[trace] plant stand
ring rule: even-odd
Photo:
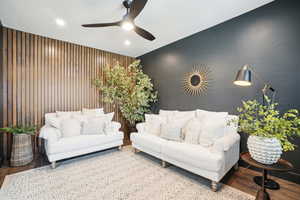
[[[19,166],[23,166],[28,164],[29,163],[33,160],[33,156],[32,145],[31,135],[27,134],[14,134],[13,137],[12,153],[11,154],[10,165],[15,167]]]
[[[270,197],[265,188],[272,189],[274,188],[269,188],[274,186],[280,188],[279,184],[277,184],[279,185],[273,184],[277,182],[273,182],[267,177],[268,171],[272,171],[283,172],[289,171],[294,169],[293,165],[287,161],[282,159],[280,159],[277,163],[270,165],[266,165],[258,162],[253,159],[248,152],[246,152],[241,154],[241,159],[250,165],[251,165],[260,169],[262,169],[262,174],[261,178],[254,178],[255,183],[259,184],[262,188],[258,190],[256,197],[256,200],[270,200]],[[272,182],[271,184],[270,186],[270,182]]]

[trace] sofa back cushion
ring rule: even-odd
[[[223,116],[227,117],[228,116],[228,112],[219,112],[209,111],[197,109],[196,112],[196,117],[200,119],[203,119],[208,118],[213,120],[216,116],[217,118],[220,117],[225,117]]]
[[[82,112],[80,111],[56,111],[56,115],[57,117],[61,117],[68,118],[75,114],[79,114]]]
[[[63,138],[70,137],[79,136],[81,133],[81,122],[79,120],[72,118],[68,118],[63,120],[62,120],[60,124],[60,130]]]
[[[80,111],[76,111],[64,112],[58,111],[54,113],[46,113],[45,116],[45,125],[49,125],[51,126],[59,129],[61,121],[65,119],[70,118],[75,115],[81,115],[81,113]]]
[[[45,116],[45,124],[47,124],[48,120],[54,117],[56,117],[56,113],[46,113]]]
[[[178,110],[166,110],[160,109],[159,111],[159,115],[162,116],[166,117],[172,115],[173,115],[173,114],[178,112]]]
[[[166,123],[167,121],[166,117],[160,116],[161,115],[151,114],[145,114],[145,131],[146,133],[154,135],[159,136],[161,132],[161,125],[162,123]]]
[[[201,120],[201,127],[199,139],[199,144],[206,147],[213,145],[214,141],[218,139],[219,138],[224,136],[225,128],[227,124],[227,119],[228,113],[224,112],[221,112],[217,113],[213,113],[215,114],[210,113],[205,116],[207,117],[202,117],[198,119]]]
[[[90,115],[95,116],[104,114],[103,108],[90,109],[84,108],[82,110],[82,114],[85,115]]]

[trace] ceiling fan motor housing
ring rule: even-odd
[[[127,0],[123,1],[123,4],[125,8],[129,9],[131,4],[131,1],[130,0]]]

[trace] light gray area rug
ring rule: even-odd
[[[209,187],[210,181],[173,166],[166,168],[162,168],[159,160],[143,153],[134,154],[129,147],[120,151],[114,149],[61,162],[56,169],[52,169],[48,166],[43,167],[7,176],[6,177],[0,193],[10,200],[112,200],[169,200],[173,199],[184,200],[251,200],[255,198],[234,188],[225,185],[217,192],[212,192]]]

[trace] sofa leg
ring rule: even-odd
[[[234,165],[234,170],[238,170],[239,169],[238,162]]]
[[[218,182],[215,181],[211,181],[211,189],[214,193],[215,192],[218,190]]]
[[[56,168],[56,161],[53,161],[51,164],[51,168],[54,169]]]
[[[140,152],[141,151],[136,148],[133,148],[133,152],[136,153]]]
[[[165,168],[167,167],[167,162],[163,160],[162,161],[162,167]]]
[[[122,150],[122,146],[120,145],[118,148],[118,150],[122,151],[120,150]]]

